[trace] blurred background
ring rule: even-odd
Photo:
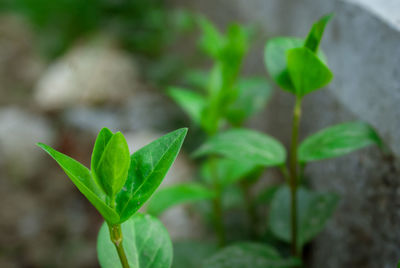
[[[330,87],[305,98],[301,138],[330,124],[359,119],[365,120],[375,127],[394,153],[393,158],[383,158],[378,149],[370,148],[336,160],[325,161],[307,167],[306,173],[315,188],[337,192],[341,197],[339,208],[326,229],[306,251],[308,267],[393,267],[400,255],[400,163],[397,157],[400,153],[400,45],[400,5],[399,1],[359,0],[167,0],[0,0],[0,267],[98,267],[96,256],[96,237],[102,218],[76,189],[56,164],[34,144],[40,140],[88,165],[96,134],[104,126],[124,132],[132,151],[137,149],[167,132],[182,126],[192,126],[183,112],[166,94],[167,86],[181,83],[188,70],[211,67],[211,61],[198,49],[199,32],[195,16],[203,15],[216,24],[222,32],[230,22],[238,22],[253,28],[252,43],[241,73],[267,77],[263,59],[263,50],[267,38],[282,35],[305,36],[312,22],[327,12],[335,12],[335,18],[327,28],[322,45],[335,78]],[[288,93],[275,90],[264,110],[252,118],[248,126],[270,134],[289,145],[293,99]],[[163,214],[162,218],[174,241],[186,241],[210,236],[210,229],[190,207],[179,206]],[[182,152],[162,185],[189,180],[194,176],[196,163],[188,155],[203,139],[203,134],[194,127],[190,131]],[[228,213],[228,228],[236,233],[241,217],[240,206],[231,201],[232,213]],[[176,249],[174,267],[189,267],[183,261],[179,263],[179,254],[194,254],[181,247]],[[282,179],[277,174],[271,173],[264,182]]]

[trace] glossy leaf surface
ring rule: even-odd
[[[107,143],[106,143],[103,151],[98,161],[97,159],[97,154],[98,150],[95,150],[95,159],[94,164],[96,164],[92,168],[95,175],[99,184],[107,195],[111,197],[115,196],[122,188],[126,181],[130,164],[130,157],[128,145],[122,133],[118,132],[110,137]],[[102,149],[103,145],[95,144],[99,146],[94,148],[98,149]]]
[[[297,192],[297,215],[298,223],[297,227],[298,233],[298,247],[299,249],[317,235],[324,227],[326,223],[332,215],[338,202],[338,197],[336,194],[328,193],[321,193],[313,192],[302,187],[300,187]],[[291,239],[290,202],[290,189],[286,186],[282,186],[275,195],[271,203],[269,214],[269,228],[276,237],[286,242],[290,243]]]
[[[379,136],[371,126],[363,122],[349,122],[329,127],[324,129],[306,138],[299,147],[298,156],[300,162],[308,162],[337,157],[350,153],[361,148],[375,144],[382,147],[382,142]]]
[[[91,160],[91,165],[92,173],[94,169],[95,170],[98,165],[100,161],[100,159],[109,141],[114,134],[107,128],[103,128],[99,133],[95,142],[93,149]]]
[[[170,87],[168,91],[169,97],[170,95],[188,115],[195,124],[200,125],[201,123],[201,118],[202,112],[206,104],[205,98],[201,95],[192,91],[182,89],[175,87]]]
[[[197,201],[208,200],[214,198],[215,194],[213,191],[199,184],[195,183],[183,183],[185,184],[174,185],[157,191],[151,199],[147,208],[147,212],[152,215],[157,216],[169,208],[176,205],[184,203],[192,203]]]
[[[117,210],[121,218],[121,222],[125,221],[137,211],[150,197],[158,187],[164,178],[169,169],[173,163],[181,147],[187,132],[186,127],[169,133],[154,141],[132,154],[131,159],[131,166],[128,173],[128,178],[124,187],[117,196]]]
[[[267,166],[275,166],[284,163],[286,156],[285,148],[275,139],[265,134],[255,131],[247,129],[233,129],[218,134],[212,137],[195,152],[194,156],[201,156],[213,154],[220,155],[233,160],[247,162],[254,165]]]
[[[173,255],[173,250],[171,241],[168,232],[159,220],[149,215],[137,214],[122,224],[123,241],[123,245],[130,267],[141,268],[167,268],[171,267]],[[98,259],[102,268],[117,268],[122,267],[116,250],[114,245],[110,239],[109,229],[106,223],[104,223],[99,232],[97,244]]]
[[[61,153],[42,143],[38,143],[38,146],[48,153],[61,167],[67,175],[76,186],[83,195],[87,198],[106,220],[112,223],[115,223],[119,221],[119,217],[117,213],[106,204],[105,197],[105,193],[101,190],[92,177],[90,171],[85,167],[81,164],[75,160]]]
[[[242,242],[227,247],[219,251],[219,252],[212,256],[203,263],[203,268],[242,268],[246,267],[257,268],[283,268],[299,266],[302,263],[296,259],[283,259],[275,249],[267,245],[258,243],[246,242]]]
[[[306,47],[290,49],[287,54],[287,60],[289,75],[295,89],[295,94],[300,97],[302,97],[307,94],[315,90],[319,89],[323,87],[329,83],[333,77],[332,73],[326,65],[319,59],[317,55],[307,48]]]

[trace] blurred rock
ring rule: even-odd
[[[100,104],[105,102],[110,103],[122,102],[140,87],[138,70],[131,58],[130,55],[117,48],[112,42],[102,38],[98,38],[80,44],[73,48],[64,56],[48,67],[48,68],[36,86],[35,93],[35,100],[40,107],[46,110],[58,110],[73,106],[77,104]]]
[[[95,134],[103,127],[107,127],[114,130],[135,131],[146,129],[168,129],[177,122],[182,115],[178,108],[159,92],[152,88],[144,86],[138,91],[133,96],[117,107],[113,107],[109,105],[100,107],[77,106],[66,109],[62,112],[62,117],[66,125],[72,126],[77,129]]]
[[[31,89],[44,68],[44,64],[40,57],[35,52],[33,45],[33,35],[29,26],[24,20],[19,17],[12,15],[2,15],[0,18],[0,104],[23,101],[28,100],[31,93]]]
[[[34,144],[41,141],[51,145],[55,139],[55,133],[48,121],[41,117],[15,107],[7,107],[0,109],[0,164],[5,166],[7,171],[11,172],[14,176],[21,177],[31,176],[37,173],[37,170],[41,168],[41,164],[44,158],[41,151]]]
[[[162,214],[160,218],[168,230],[172,239],[176,240],[192,238],[199,238],[203,237],[205,233],[205,229],[201,222],[200,216],[193,213],[184,205],[180,205],[169,209]],[[170,169],[162,183],[161,188],[184,182],[190,181],[194,174],[195,170],[193,165],[190,161],[185,153],[181,151],[176,160]],[[127,140],[131,152],[136,151],[154,140],[165,134],[163,134],[151,131],[140,131],[142,132],[128,133],[124,134]]]

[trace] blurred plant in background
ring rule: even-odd
[[[242,126],[252,116],[264,108],[272,92],[272,88],[266,79],[262,77],[242,77],[240,74],[243,61],[250,47],[252,29],[238,24],[230,24],[225,34],[220,33],[218,29],[204,17],[198,17],[198,24],[202,31],[199,43],[201,50],[212,59],[213,66],[210,71],[196,70],[191,70],[186,73],[183,83],[189,87],[169,87],[168,93],[188,115],[194,129],[201,129],[207,140],[225,130]],[[245,162],[211,156],[200,161],[197,182],[174,185],[158,191],[151,200],[147,211],[154,215],[159,215],[170,207],[178,204],[198,202],[210,199],[211,212],[201,209],[206,220],[213,225],[219,246],[225,246],[236,234],[228,234],[226,228],[225,213],[232,205],[232,197],[245,200],[247,212],[252,225],[248,228],[253,234],[249,236],[254,238],[257,221],[252,199],[249,188],[261,177],[259,166]],[[184,262],[187,267],[198,267],[204,260],[198,261],[210,254],[215,246],[202,242],[185,242],[175,243],[175,248],[178,253],[175,257],[175,265],[183,265]],[[192,254],[179,254],[181,248],[190,246],[197,248],[200,255],[194,258]]]
[[[2,12],[16,12],[25,17],[31,24],[37,34],[39,47],[44,54],[51,58],[58,56],[64,52],[79,39],[99,31],[106,32],[121,42],[125,50],[152,56],[158,56],[163,50],[174,38],[176,28],[182,29],[190,26],[184,17],[184,13],[177,13],[167,9],[163,0],[132,1],[128,0],[115,1],[105,0],[89,0],[85,1],[75,0],[60,0],[56,1],[48,0],[6,0],[1,3],[0,8]]]
[[[15,13],[23,17],[30,25],[35,33],[35,44],[37,48],[49,61],[61,56],[80,41],[96,36],[100,34],[116,41],[121,48],[141,60],[141,64],[145,70],[144,74],[149,76],[153,83],[162,82],[174,77],[174,73],[181,69],[184,59],[177,54],[166,55],[168,49],[180,35],[193,29],[193,18],[189,12],[182,10],[167,8],[164,0],[142,0],[138,1],[126,0],[113,1],[107,0],[89,0],[85,1],[75,0],[60,0],[56,1],[48,0],[6,0],[0,4],[0,13]],[[153,60],[159,61],[156,65]]]

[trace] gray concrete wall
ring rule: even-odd
[[[335,76],[334,80],[328,88],[308,96],[305,100],[301,133],[302,137],[331,124],[358,119],[365,120],[374,126],[384,138],[397,157],[388,160],[375,148],[369,148],[339,159],[319,162],[308,166],[306,172],[317,189],[334,191],[340,194],[342,198],[337,212],[327,228],[313,244],[308,267],[325,268],[347,267],[352,268],[369,268],[394,267],[400,257],[400,166],[398,158],[400,149],[400,1],[358,0],[211,0],[193,1],[174,0],[176,4],[204,12],[223,27],[230,21],[237,21],[256,24],[261,30],[260,35],[246,63],[245,73],[265,74],[263,59],[263,47],[268,37],[283,35],[305,36],[312,22],[325,13],[334,11],[336,15],[328,27],[322,45]],[[266,131],[288,144],[290,132],[291,112],[294,98],[285,92],[277,91],[265,113],[254,119],[251,125],[261,130]]]

